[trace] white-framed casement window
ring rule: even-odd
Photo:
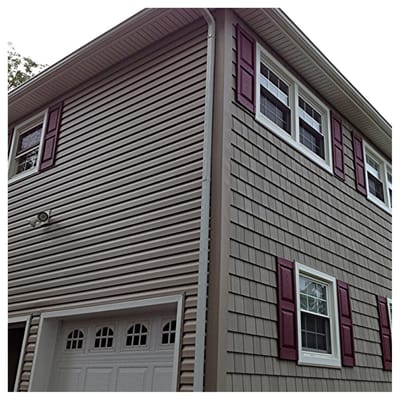
[[[392,209],[392,171],[391,164],[387,161],[377,152],[364,141],[364,150],[365,170],[367,186],[367,198],[390,213]]]
[[[339,325],[337,299],[336,279],[335,278],[296,262],[297,311],[299,359],[299,364],[321,366],[336,367],[341,368]]]
[[[304,154],[313,161],[332,173],[331,138],[329,119],[329,108],[306,88],[269,53],[257,43],[256,98],[256,119],[284,140]]]
[[[45,129],[45,122],[46,112],[42,112],[18,125],[14,129],[13,138],[10,151],[9,160],[9,167],[8,176],[10,182],[32,174],[38,171],[38,169]]]

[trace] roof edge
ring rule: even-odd
[[[58,71],[79,60],[80,58],[88,56],[91,52],[96,51],[97,47],[100,46],[114,35],[118,34],[119,35],[124,34],[124,30],[134,21],[148,17],[155,10],[150,8],[142,10],[113,27],[108,30],[99,36],[98,36],[63,58],[50,66],[41,72],[12,90],[8,94],[8,99],[9,103],[12,103],[14,98],[33,87],[40,84],[41,81],[48,79],[48,77],[58,73]]]
[[[392,137],[392,126],[350,82],[318,48],[297,26],[280,8],[268,9],[261,10],[279,27],[284,29],[286,33],[310,58],[314,62],[325,71],[332,81],[344,92],[348,95],[352,102],[362,110],[365,115],[369,118],[391,139]]]

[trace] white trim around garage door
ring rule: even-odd
[[[25,353],[25,349],[28,338],[29,328],[31,318],[30,314],[25,316],[20,316],[8,318],[8,324],[12,324],[24,322],[25,326],[24,335],[21,347],[21,351],[19,359],[16,377],[15,376],[14,392],[17,392],[20,378],[22,370],[23,361]]]
[[[46,391],[48,384],[50,375],[51,361],[54,355],[57,333],[58,322],[61,318],[87,315],[94,315],[110,311],[126,311],[138,309],[143,307],[172,304],[176,304],[176,339],[173,358],[172,391],[177,391],[178,385],[179,358],[183,312],[183,295],[168,296],[118,303],[114,303],[63,310],[47,312],[42,314],[40,318],[37,347],[35,351],[32,368],[32,374],[29,386],[29,391]]]

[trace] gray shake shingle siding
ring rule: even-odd
[[[231,178],[229,291],[228,312],[229,319],[227,389],[237,391],[387,391],[391,390],[391,373],[382,370],[381,348],[375,294],[391,296],[391,217],[356,191],[350,125],[346,121],[344,132],[345,166],[345,182],[342,181],[318,166],[256,121],[253,115],[235,102],[236,67],[232,65],[232,122],[230,174]],[[356,359],[356,367],[336,369],[296,365],[297,363],[278,359],[277,305],[276,256],[297,261],[342,280],[350,285]],[[233,58],[235,64],[235,46]]]

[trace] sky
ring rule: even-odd
[[[397,106],[388,95],[396,69],[393,50],[394,44],[395,16],[397,12],[393,1],[381,0],[382,7],[378,7],[376,2],[366,0],[362,2],[349,0],[321,1],[304,0],[300,1],[281,0],[277,1],[249,2],[245,6],[281,7],[286,13],[308,37],[381,114],[387,120],[392,124],[397,111]],[[40,63],[51,65],[137,12],[146,6],[161,7],[172,5],[161,1],[149,3],[129,0],[71,0],[63,2],[51,0],[18,0],[18,2],[7,2],[3,31],[6,41],[11,41],[18,52]],[[216,2],[207,6],[229,7],[242,6],[246,4],[242,1]],[[174,7],[184,6],[203,7],[208,5],[187,1],[174,3]],[[7,18],[9,14],[15,13],[14,4],[18,4],[18,18]]]

